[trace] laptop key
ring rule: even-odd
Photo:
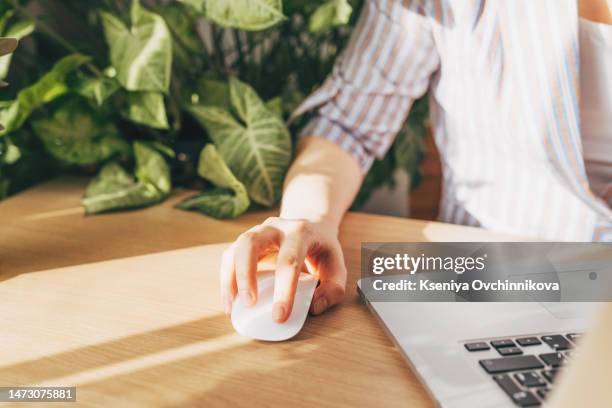
[[[518,373],[513,376],[519,384],[525,387],[543,387],[547,385],[543,378],[535,372],[521,372],[523,373]]]
[[[534,395],[531,391],[521,391],[514,394],[512,398],[515,403],[516,404],[521,407],[527,407],[540,406],[541,404],[540,402]]]
[[[552,367],[555,368],[559,367],[565,364],[565,359],[564,355],[560,352],[556,353],[550,353],[540,354],[539,356],[547,365]]]
[[[518,355],[523,354],[523,352],[520,348],[516,347],[504,347],[496,349],[500,355],[505,356]]]
[[[545,367],[534,355],[526,355],[524,356],[513,356],[480,360],[479,363],[489,374],[495,374],[513,371],[524,371],[543,368]]]
[[[493,377],[494,380],[502,389],[518,406],[523,407],[536,406],[540,405],[539,401],[535,397],[530,391],[524,391],[520,389],[512,379],[511,377],[505,374],[500,374]]]
[[[494,340],[490,342],[492,346],[496,348],[509,347],[514,347],[516,346],[512,339],[503,339],[501,340]]]
[[[566,337],[573,342],[576,343],[579,341],[582,335],[581,333],[569,333],[571,334],[567,334]]]
[[[524,338],[520,338],[515,341],[521,346],[524,347],[536,345],[540,345],[541,341],[536,337],[526,337]]]
[[[473,343],[468,343],[464,344],[465,348],[470,352],[477,351],[489,350],[490,346],[485,342],[475,342]]]
[[[541,371],[541,373],[551,384],[553,383],[558,372],[558,370],[556,369],[548,369]]]
[[[539,388],[541,389],[537,389],[536,394],[543,400],[545,400],[547,398],[548,394],[550,391],[550,389],[546,388]]]
[[[548,345],[555,350],[558,351],[566,350],[572,348],[572,344],[564,337],[560,335],[550,335],[541,337],[542,341]]]

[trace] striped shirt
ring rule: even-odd
[[[590,189],[583,160],[580,130],[578,15],[576,0],[520,0],[504,1],[482,0],[366,0],[353,36],[325,83],[299,106],[294,116],[313,110],[317,114],[302,131],[302,135],[326,137],[351,154],[366,173],[374,159],[384,156],[404,122],[414,100],[429,92],[430,111],[434,135],[443,163],[443,193],[439,217],[442,221],[477,226],[499,231],[551,240],[612,241],[612,208]]]

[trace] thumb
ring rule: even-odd
[[[347,271],[340,247],[336,252],[333,256],[328,257],[325,261],[318,265],[320,283],[315,291],[311,305],[310,312],[315,315],[321,314],[329,308],[342,302],[344,298],[346,290]]]

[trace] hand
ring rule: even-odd
[[[277,252],[272,318],[279,323],[285,322],[291,314],[295,293],[300,272],[305,269],[318,277],[320,283],[314,294],[310,312],[314,314],[320,314],[330,307],[341,302],[344,298],[347,273],[341,247],[337,237],[337,231],[325,224],[273,217],[254,227],[239,236],[237,240],[224,252],[220,272],[221,292],[226,314],[230,312],[234,298],[238,294],[245,305],[252,306],[257,302],[257,263],[265,257]]]

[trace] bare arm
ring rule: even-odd
[[[332,228],[337,229],[343,216],[353,201],[361,185],[363,178],[361,171],[355,159],[335,144],[323,138],[307,137],[302,139],[298,147],[298,154],[286,177],[280,216],[287,219],[303,219],[328,225]]]

